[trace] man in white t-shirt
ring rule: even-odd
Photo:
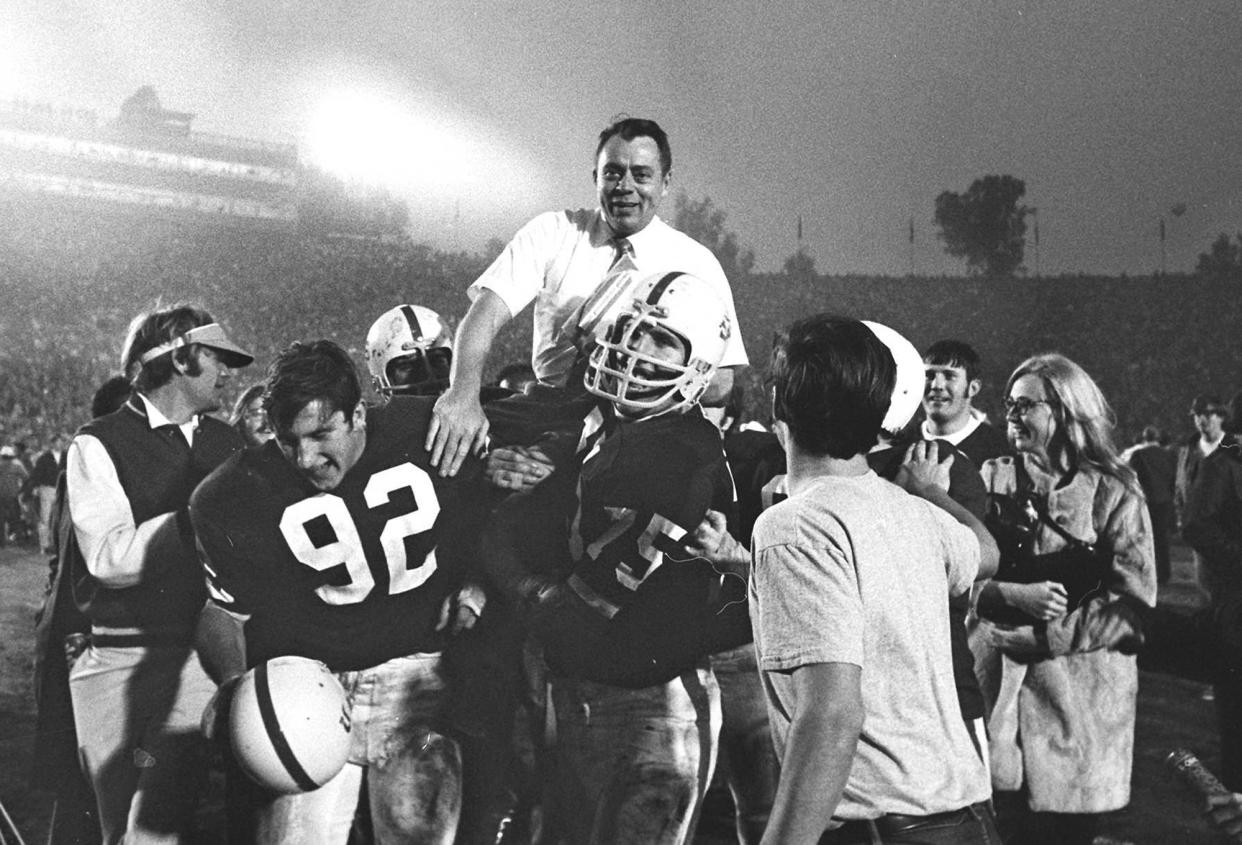
[[[983,414],[973,407],[973,400],[981,388],[978,353],[967,343],[957,340],[942,340],[930,345],[924,355],[926,386],[923,403],[925,415],[922,430],[924,439],[944,439],[969,457],[980,468],[986,460],[1013,453],[1005,433],[988,423]]]
[[[637,283],[659,272],[679,272],[699,277],[713,286],[727,306],[732,325],[737,325],[730,285],[711,250],[665,224],[656,214],[671,182],[672,158],[667,135],[654,121],[627,117],[608,126],[600,135],[593,174],[600,207],[544,213],[526,224],[468,291],[472,302],[457,331],[449,388],[437,402],[427,445],[442,474],[454,474],[467,453],[481,449],[489,427],[478,400],[487,355],[498,332],[511,319],[534,302],[533,367],[540,382],[563,386],[572,374],[581,375],[581,355],[596,329],[631,304],[629,294]],[[740,333],[734,331],[717,375],[702,401],[709,405],[727,398],[733,379],[732,368],[748,364]]]
[[[887,347],[861,321],[821,314],[795,322],[778,341],[773,354],[774,412],[787,454],[789,498],[767,509],[756,521],[752,542],[751,617],[781,774],[763,843],[997,843],[988,776],[961,719],[954,685],[946,594],[960,594],[995,571],[999,553],[985,527],[945,493],[947,466],[938,463],[935,445],[917,444],[899,478],[902,488],[877,477],[866,461],[889,406],[896,368]]]

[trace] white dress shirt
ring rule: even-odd
[[[496,293],[514,316],[534,301],[532,363],[536,374],[543,382],[561,383],[576,355],[573,340],[565,331],[565,324],[610,271],[617,254],[612,232],[599,210],[582,209],[543,213],[521,228],[494,263],[467,290],[472,300],[485,288]],[[731,290],[720,264],[710,250],[656,218],[642,230],[628,237],[635,268],[634,277],[637,282],[657,273],[680,271],[702,278],[717,289],[728,310],[734,329],[720,366],[726,367],[746,365],[748,361],[739,330]],[[630,305],[623,299],[615,304],[616,311]]]

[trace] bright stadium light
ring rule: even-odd
[[[393,101],[372,93],[344,91],[331,93],[322,100],[312,117],[306,142],[310,163],[345,179],[397,189],[444,187],[460,184],[469,163],[469,144],[452,127],[429,116],[419,115]]]
[[[9,31],[0,29],[0,98],[8,98],[20,95],[24,88],[19,67],[21,55],[16,39]]]

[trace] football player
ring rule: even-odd
[[[195,491],[190,509],[212,594],[200,633],[200,649],[222,688],[215,709],[223,713],[230,683],[248,668],[275,656],[297,655],[320,660],[336,673],[352,699],[352,750],[343,772],[317,790],[292,795],[264,796],[256,813],[257,838],[264,843],[346,842],[365,775],[376,842],[451,842],[456,830],[460,800],[460,757],[456,743],[436,730],[445,694],[441,652],[450,634],[473,625],[482,610],[482,592],[469,581],[475,563],[471,541],[481,533],[480,468],[474,461],[455,479],[432,476],[423,443],[433,399],[397,396],[380,409],[365,406],[356,367],[341,346],[324,341],[292,344],[269,368],[265,406],[277,439],[228,461]]]
[[[371,326],[366,339],[366,360],[375,390],[383,396],[404,394],[437,396],[447,388],[452,356],[452,340],[448,329],[438,313],[423,306],[404,304],[393,308],[381,315]]]
[[[683,843],[714,764],[720,710],[719,691],[706,659],[717,643],[720,573],[685,549],[691,533],[709,508],[729,508],[733,495],[719,434],[696,404],[719,366],[732,330],[727,308],[706,282],[681,272],[652,276],[637,287],[634,302],[613,321],[590,354],[585,381],[588,412],[572,436],[551,438],[538,444],[562,472],[572,472],[578,489],[567,514],[545,509],[544,485],[512,495],[497,511],[488,532],[485,557],[496,580],[527,607],[532,628],[548,666],[556,724],[555,772],[551,798],[554,830],[566,842]],[[565,569],[549,573],[544,548],[532,555],[519,538],[537,543],[560,526]]]
[[[497,830],[509,825],[515,799],[509,776],[511,736],[516,704],[517,673],[520,662],[521,631],[504,606],[494,606],[485,625],[480,626],[467,637],[459,638],[445,658],[450,684],[450,731],[459,744],[463,763],[463,800],[458,845],[496,842]],[[445,322],[433,309],[404,303],[385,312],[371,325],[366,338],[366,358],[375,391],[385,398],[397,395],[437,396],[447,388],[452,355],[452,342]],[[513,390],[500,386],[481,387],[480,401],[485,403],[514,394]]]

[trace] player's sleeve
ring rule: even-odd
[[[211,498],[201,495],[202,487],[191,499],[190,514],[194,530],[199,558],[203,567],[210,598],[216,604],[233,614],[244,617],[252,613],[254,609],[251,597],[258,592],[255,575],[257,571],[256,564],[246,556],[253,544],[242,541],[226,527],[224,515],[218,513]]]
[[[136,525],[128,498],[121,484],[114,464],[105,446],[94,435],[78,434],[71,443],[66,456],[66,469],[70,516],[87,570],[105,586],[111,588],[125,588],[141,583],[179,555],[172,551],[180,548],[183,542],[175,511],[161,514]]]
[[[493,499],[483,477],[481,463],[472,456],[454,481],[456,487],[452,508],[442,511],[443,529],[439,534],[435,550],[437,565],[452,574],[455,581],[480,583],[487,577],[482,558],[482,537],[486,529]]]
[[[557,222],[564,213],[548,212],[538,216],[521,228],[501,253],[475,282],[467,290],[468,295],[472,301],[485,289],[490,290],[504,302],[511,315],[518,314],[535,299],[542,287],[549,259],[553,252],[558,229]]]

